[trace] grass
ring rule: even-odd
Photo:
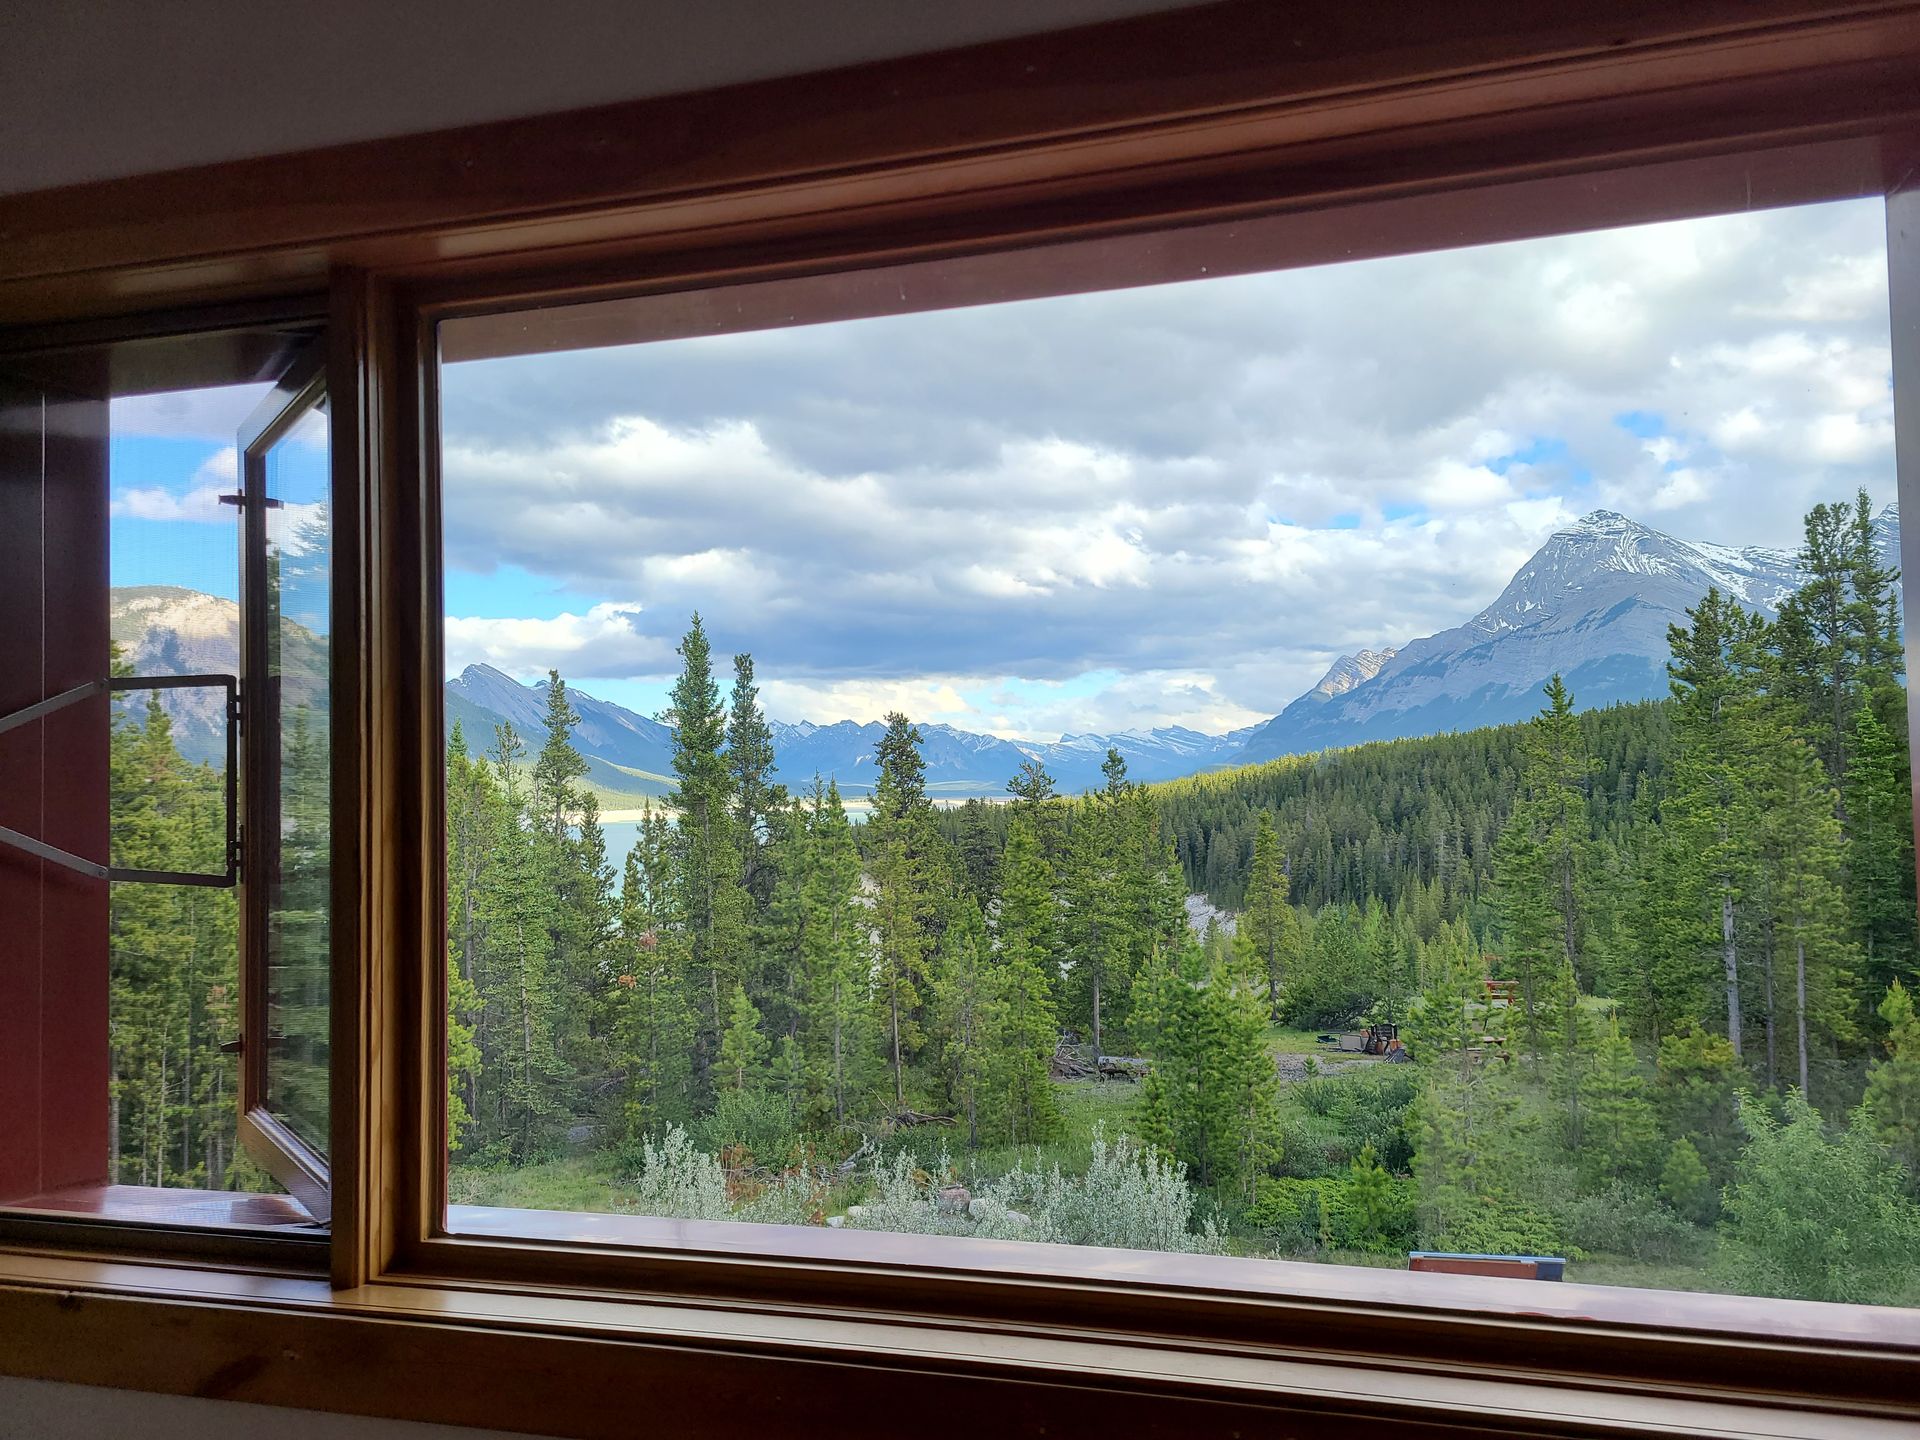
[[[449,1200],[455,1204],[573,1212],[618,1213],[632,1208],[634,1194],[620,1183],[605,1157],[572,1156],[516,1167],[486,1168],[456,1165],[449,1167]]]
[[[1063,1123],[1060,1134],[1038,1146],[992,1146],[968,1155],[959,1128],[923,1126],[883,1141],[881,1149],[908,1148],[930,1169],[942,1152],[970,1181],[997,1178],[1022,1161],[1060,1168],[1069,1173],[1083,1171],[1090,1161],[1095,1132],[1102,1129],[1109,1140],[1136,1130],[1141,1087],[1129,1081],[1087,1079],[1060,1083],[1057,1088]],[[634,1204],[634,1193],[624,1185],[610,1156],[599,1153],[566,1156],[515,1167],[482,1167],[454,1164],[449,1171],[450,1199],[454,1204],[578,1212],[623,1212]]]
[[[1336,1032],[1319,1029],[1297,1029],[1276,1024],[1268,1026],[1265,1037],[1268,1050],[1273,1054],[1328,1055],[1337,1053],[1334,1047],[1319,1044],[1316,1038],[1319,1034]]]
[[[958,1127],[922,1127],[899,1133],[880,1143],[883,1152],[908,1149],[922,1166],[932,1171],[943,1153],[969,1184],[997,1178],[1023,1163],[1044,1168],[1056,1165],[1065,1173],[1083,1172],[1090,1163],[1095,1132],[1102,1130],[1109,1141],[1137,1131],[1141,1089],[1134,1081],[1086,1079],[1056,1082],[1055,1090],[1063,1121],[1059,1134],[1037,1145],[995,1145],[967,1154],[964,1131]]]

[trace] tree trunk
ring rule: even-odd
[[[1723,960],[1727,998],[1728,1030],[1729,1041],[1737,1058],[1743,1054],[1741,1010],[1735,926],[1734,904],[1729,888],[1723,888],[1721,900],[1721,917]],[[1723,887],[1730,887],[1730,881],[1723,877]]]
[[[900,1031],[901,1025],[897,979],[895,984],[889,987],[892,1064],[896,1089],[896,1106],[904,1110],[904,1089]]]
[[[1102,996],[1100,978],[1101,968],[1097,964],[1093,969],[1091,977],[1092,1021],[1093,1048],[1096,1057],[1103,1053],[1102,1036]]]
[[[1800,1090],[1804,1098],[1809,1094],[1809,1075],[1807,1008],[1806,953],[1804,934],[1796,934],[1796,965],[1798,1069]]]
[[[1769,920],[1763,942],[1765,958],[1764,983],[1767,1085],[1772,1088],[1777,1084],[1776,1037],[1777,1023],[1775,961],[1775,949],[1771,922]]]

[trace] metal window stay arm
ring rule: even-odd
[[[0,735],[55,713],[69,706],[102,693],[139,689],[221,688],[226,691],[226,768],[224,790],[226,829],[225,870],[221,873],[136,869],[95,862],[1,825],[0,843],[95,879],[136,883],[185,885],[232,889],[238,882],[240,847],[236,803],[237,795],[239,695],[237,678],[223,673],[173,676],[111,677],[87,682],[0,717]]]

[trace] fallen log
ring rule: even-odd
[[[1074,1045],[1063,1042],[1057,1046],[1050,1062],[1050,1074],[1053,1079],[1060,1080],[1082,1079],[1094,1074],[1094,1068],[1081,1058]]]
[[[946,1126],[952,1126],[957,1123],[955,1117],[930,1114],[903,1109],[894,1113],[892,1118],[895,1124],[902,1127],[909,1127],[928,1124]]]

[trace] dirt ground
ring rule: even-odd
[[[1275,1056],[1276,1069],[1283,1082],[1293,1083],[1305,1080],[1312,1074],[1326,1076],[1385,1063],[1385,1057],[1334,1051],[1330,1049],[1325,1055],[1310,1055],[1285,1053]],[[1311,1073],[1307,1067],[1310,1061],[1315,1068]]]

